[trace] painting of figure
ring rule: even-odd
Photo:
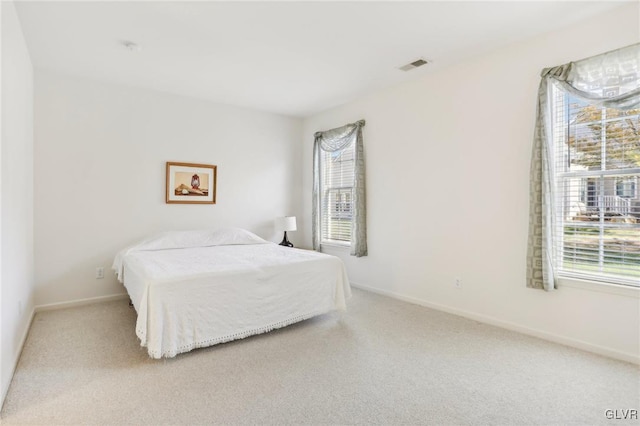
[[[166,203],[173,203],[215,204],[216,200],[215,193],[217,173],[217,166],[213,165],[186,163],[167,162],[166,169]]]

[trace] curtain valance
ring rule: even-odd
[[[344,149],[347,146],[353,141],[356,134],[365,124],[365,120],[361,120],[354,123],[348,124],[341,127],[325,131],[319,131],[314,134],[315,140],[319,143],[321,150],[332,152]]]
[[[559,66],[544,69],[541,74],[542,78],[551,80],[575,97],[594,105],[625,110],[640,107],[640,43],[599,55]]]

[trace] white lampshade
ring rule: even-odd
[[[277,231],[297,231],[296,216],[289,216],[287,217],[279,217],[275,219],[275,226]]]

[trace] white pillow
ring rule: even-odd
[[[208,230],[178,231],[166,232],[146,240],[133,247],[137,251],[143,251],[169,249],[201,247],[224,245],[255,244],[263,244],[268,242],[254,234],[246,230],[239,228],[224,228],[217,230]]]
[[[215,245],[236,245],[259,244],[270,243],[247,230],[239,228],[223,228],[213,232],[211,236],[211,242]]]

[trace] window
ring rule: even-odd
[[[592,280],[640,286],[640,200],[638,192],[638,178],[640,174],[640,109],[626,110],[596,107],[581,101],[554,85],[552,89],[552,121],[554,150],[556,225],[556,257],[554,261],[560,276],[570,276]]]
[[[313,170],[312,241],[314,250],[320,251],[322,244],[337,244],[348,246],[350,255],[358,257],[367,256],[366,201],[365,169],[364,148],[362,129],[365,125],[364,119],[332,129],[314,133]]]
[[[638,198],[637,188],[637,184],[638,178],[634,176],[630,178],[618,178],[616,182],[616,195],[623,198],[627,198],[631,199]]]
[[[352,203],[353,197],[355,165],[355,143],[350,143],[346,148],[336,151],[322,151],[320,160],[321,220],[321,243],[328,243],[349,244],[351,240],[353,207]]]

